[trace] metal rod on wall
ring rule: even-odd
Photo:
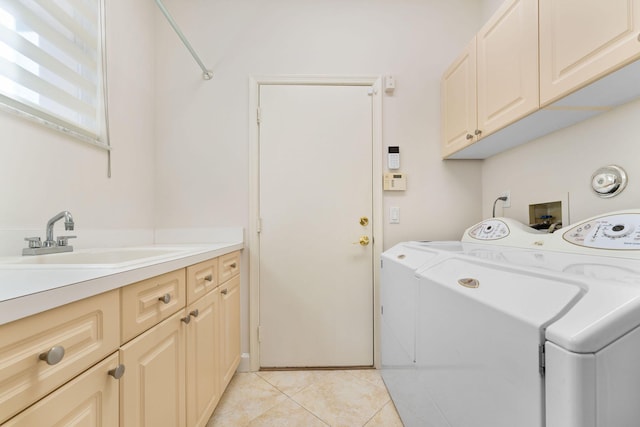
[[[185,46],[189,51],[202,70],[203,72],[203,78],[206,80],[210,80],[213,76],[213,72],[210,70],[208,70],[195,51],[189,42],[181,31],[172,17],[169,12],[164,5],[161,0],[154,0],[174,30]]]

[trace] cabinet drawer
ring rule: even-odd
[[[38,402],[3,425],[5,427],[62,426],[72,425],[77,426],[87,426],[118,427],[119,421],[118,401],[119,395],[119,382],[107,373],[118,366],[118,352],[113,355]]]
[[[185,307],[185,270],[181,269],[158,276],[121,288],[122,343],[126,342]]]
[[[188,267],[186,271],[187,277],[187,304],[190,304],[202,297],[215,288],[218,284],[218,259],[214,258]]]
[[[240,252],[236,251],[219,257],[219,269],[218,282],[221,284],[240,273]]]
[[[0,335],[2,342],[0,349],[0,423],[9,418],[82,372],[117,349],[119,344],[119,311],[118,290],[105,293],[60,307],[0,326]],[[64,356],[56,363],[54,355],[61,346],[64,350]],[[49,351],[50,361],[41,360],[39,356],[45,357]]]

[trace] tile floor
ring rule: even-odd
[[[287,371],[268,371],[252,373],[236,373],[220,401],[206,427],[327,427],[402,427],[402,423],[378,371],[371,370]]]

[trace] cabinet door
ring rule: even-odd
[[[121,406],[120,411],[121,427],[182,427],[186,425],[185,408],[185,360],[184,323],[181,319],[184,315],[184,309],[157,325],[123,346],[120,351],[120,358],[127,371],[120,381]]]
[[[474,132],[477,127],[477,115],[476,110],[477,106],[476,77],[476,39],[474,38],[452,65],[444,73],[441,84],[442,138],[442,156],[446,157],[476,141]]]
[[[186,385],[187,423],[188,427],[204,427],[213,412],[221,394],[219,367],[219,326],[220,320],[219,303],[220,299],[218,291],[212,291],[187,308],[190,317],[190,321],[186,328],[186,360],[187,366]]]
[[[0,326],[0,423],[12,416],[87,369],[117,349],[119,344],[119,317],[118,290],[109,292],[47,311]],[[61,360],[54,360],[53,356],[62,354],[61,348],[64,352]],[[50,355],[49,361],[41,360],[40,355]]]
[[[550,103],[640,57],[640,0],[539,0],[540,24],[540,95],[542,106]]]
[[[507,0],[477,34],[478,129],[481,137],[484,137],[539,109],[538,68],[538,0]]]
[[[236,276],[219,287],[220,298],[221,329],[220,346],[222,351],[221,356],[221,390],[224,390],[233,376],[237,368],[240,360],[240,276]]]
[[[3,427],[70,426],[118,427],[119,423],[118,408],[118,380],[108,375],[109,371],[116,368],[118,364],[118,354],[115,353],[109,357],[7,422]]]

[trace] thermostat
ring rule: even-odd
[[[399,146],[389,146],[388,149],[388,169],[392,170],[399,169],[400,167],[400,157]]]
[[[406,178],[404,174],[400,173],[384,173],[384,180],[383,189],[391,191],[402,191],[406,190]]]

